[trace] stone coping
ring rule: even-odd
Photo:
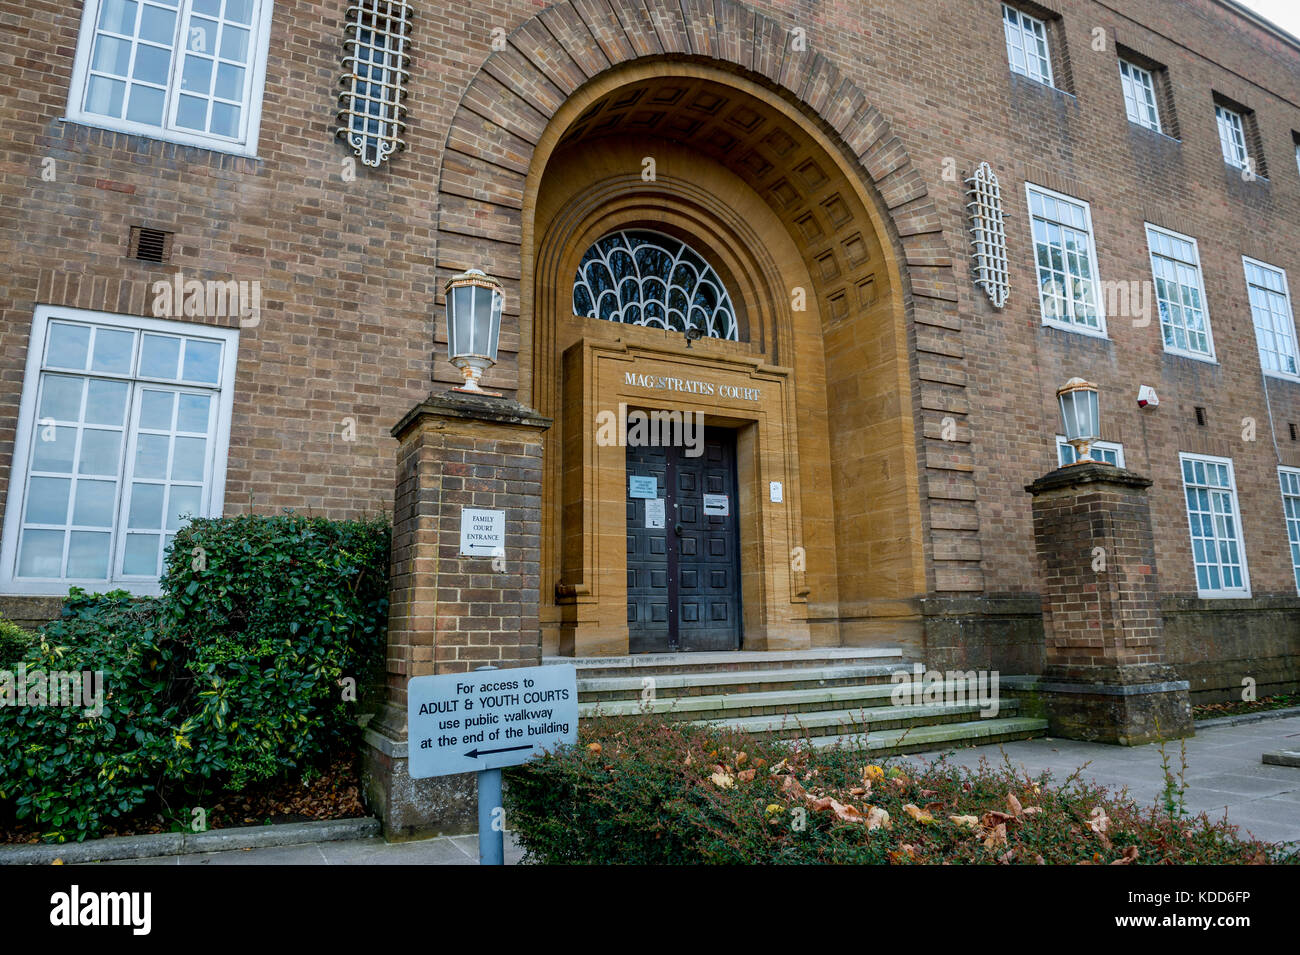
[[[1147,489],[1153,484],[1152,480],[1129,470],[1098,462],[1068,465],[1046,474],[1024,487],[1027,492],[1036,496],[1046,492],[1068,488],[1076,488],[1091,484],[1116,486],[1133,489]]]
[[[510,398],[477,395],[453,389],[439,394],[432,394],[408,411],[391,430],[393,437],[400,437],[419,418],[426,416],[458,418],[547,430],[553,421],[535,410]]]
[[[380,821],[372,816],[346,819],[304,822],[210,830],[199,833],[177,832],[106,838],[59,844],[21,844],[0,846],[0,865],[49,865],[59,860],[66,864],[114,861],[246,849],[274,847],[367,838],[381,834]]]

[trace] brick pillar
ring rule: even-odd
[[[407,775],[406,686],[410,677],[471,670],[486,664],[504,668],[540,664],[539,603],[540,522],[543,436],[551,421],[515,401],[451,391],[430,397],[410,411],[392,431],[399,441],[394,509],[385,705],[367,726],[363,778],[367,803],[381,818],[388,839],[477,829],[474,775],[414,780]],[[494,566],[493,557],[463,557],[460,553],[461,510],[465,507],[505,512],[505,553]]]
[[[1033,522],[1041,581],[1046,654],[1041,685],[1053,736],[1134,745],[1158,739],[1193,735],[1187,682],[1179,680],[1167,662],[1148,494],[1152,481],[1132,472],[1101,463],[1074,464],[1051,472],[1025,488],[1033,497]]]

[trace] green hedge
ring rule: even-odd
[[[35,634],[0,616],[0,668],[7,668],[21,659],[36,639]]]
[[[508,773],[505,791],[506,823],[524,848],[527,861],[551,864],[789,864],[812,863],[891,864],[987,863],[1048,864],[1297,862],[1297,853],[1240,838],[1226,822],[1138,807],[1128,799],[1074,778],[1063,783],[1020,775],[1009,765],[965,770],[944,763],[880,765],[879,758],[852,746],[813,749],[650,717],[583,721],[577,745],[540,757]]]
[[[98,835],[107,822],[167,806],[200,805],[220,790],[240,790],[255,782],[305,773],[356,743],[358,707],[348,679],[362,685],[382,662],[387,613],[389,530],[384,521],[337,522],[292,515],[195,520],[178,534],[168,555],[161,598],[136,599],[123,592],[91,596],[74,589],[59,620],[47,626],[23,657],[29,671],[100,671],[106,691],[101,715],[87,716],[84,707],[0,706],[0,796],[18,821],[57,841]]]

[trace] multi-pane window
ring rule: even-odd
[[[1249,585],[1232,463],[1229,459],[1184,454],[1180,455],[1198,591],[1200,596],[1249,596]]]
[[[1099,441],[1092,443],[1090,455],[1094,461],[1104,462],[1121,468],[1125,468],[1123,445],[1118,443]],[[1077,454],[1073,446],[1069,444],[1064,436],[1057,435],[1056,439],[1059,465],[1063,467],[1074,463],[1077,459]]]
[[[1120,60],[1119,65],[1127,116],[1129,121],[1158,132],[1161,128],[1156,98],[1155,81],[1151,72],[1127,60]]]
[[[0,580],[18,592],[64,592],[71,585],[151,590],[157,584],[165,549],[189,517],[220,513],[237,331],[42,307],[34,324],[8,503]]]
[[[1089,204],[1029,184],[1027,188],[1035,250],[1035,257],[1043,322],[1092,333],[1105,334],[1104,318],[1100,304],[1095,250]]]
[[[1047,85],[1054,84],[1047,38],[1047,29],[1044,22],[1010,6],[1003,4],[1004,29],[1010,66],[1013,71]]]
[[[1153,273],[1156,298],[1160,314],[1165,350],[1198,358],[1214,358],[1214,353],[1207,312],[1197,243],[1195,239],[1147,224],[1146,228]]]
[[[1293,571],[1298,593],[1300,593],[1300,471],[1292,468],[1278,468]]]
[[[408,74],[412,8],[402,0],[358,0],[349,9],[349,21],[345,24],[344,65],[338,135],[343,136],[366,165],[377,166],[397,151],[405,148],[404,135],[405,98]]]
[[[1215,112],[1224,161],[1235,168],[1244,169],[1248,167],[1249,162],[1243,117],[1240,113],[1216,103]]]
[[[188,143],[252,152],[255,145],[271,0],[87,0],[69,102],[69,118]]]
[[[1285,271],[1252,259],[1243,257],[1248,292],[1262,368],[1266,373],[1291,377],[1300,376],[1300,364],[1297,357],[1296,334]]]

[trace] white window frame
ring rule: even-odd
[[[1116,456],[1116,466],[1122,469],[1126,467],[1123,445],[1121,443],[1104,441],[1094,441],[1092,445],[1093,452],[1102,451],[1113,452]],[[1069,444],[1065,436],[1057,434],[1056,439],[1058,466],[1063,467],[1067,466],[1065,455],[1066,451],[1073,453],[1073,446]]]
[[[1187,349],[1183,349],[1165,344],[1164,325],[1163,314],[1160,320],[1160,329],[1162,342],[1165,352],[1183,357],[1217,364],[1208,300],[1205,289],[1203,270],[1199,256],[1199,244],[1195,238],[1146,222],[1145,226],[1147,237],[1149,257],[1152,271],[1152,292],[1157,311],[1159,311],[1160,300],[1156,285],[1156,264],[1157,254],[1151,243],[1150,233],[1154,232],[1191,244],[1193,252],[1193,263],[1183,263],[1195,268],[1208,349],[1205,353]],[[1182,302],[1178,302],[1179,308],[1185,308]]]
[[[1036,293],[1040,303],[1040,316],[1042,325],[1099,338],[1108,339],[1106,313],[1096,249],[1095,235],[1089,202],[1026,181],[1026,208],[1029,222],[1031,249],[1031,265]],[[1034,192],[1080,207],[1083,211],[1088,232],[1088,250],[1089,264],[1093,278],[1094,292],[1099,326],[1095,329],[1082,324],[1050,317],[1046,308],[1046,302],[1038,270],[1037,241],[1033,229],[1036,217],[1031,206]],[[1069,228],[1077,228],[1071,224]]]
[[[1247,306],[1250,311],[1257,344],[1257,354],[1260,358],[1262,372],[1267,376],[1292,381],[1300,381],[1300,339],[1297,335],[1294,311],[1289,290],[1289,281],[1286,269],[1243,255],[1243,273],[1246,284],[1247,298]],[[1289,329],[1291,336],[1292,357],[1296,364],[1297,373],[1293,374],[1278,370],[1264,368],[1258,323],[1253,305],[1250,301],[1250,289],[1254,286],[1249,277],[1249,266],[1254,266],[1258,268],[1276,273],[1281,277],[1283,292],[1290,318]]]
[[[1004,3],[1002,7],[1002,20],[1009,68],[1016,74],[1054,88],[1054,72],[1052,63],[1047,24],[1044,20],[1032,16],[1014,6]],[[1042,43],[1042,55],[1035,51],[1032,59],[1035,65],[1031,73],[1029,52],[1027,44],[1031,40]],[[1016,67],[1013,49],[1018,49],[1025,64],[1024,70]],[[1007,14],[1013,14],[1017,20],[1013,26]],[[1044,75],[1041,70],[1044,64],[1046,71]]]
[[[65,120],[79,124],[242,156],[256,157],[273,11],[273,0],[257,0],[259,5],[252,19],[253,38],[250,44],[248,100],[242,112],[242,137],[237,140],[178,128],[173,126],[185,45],[181,41],[173,51],[164,112],[164,125],[159,127],[84,111],[82,105],[86,95],[97,22],[103,0],[85,0],[68,98]],[[178,0],[178,38],[185,36],[191,9],[191,0]]]
[[[1281,466],[1277,469],[1279,473],[1279,482],[1283,504],[1283,512],[1292,564],[1298,594],[1300,594],[1300,469]],[[1295,477],[1298,494],[1288,494],[1284,475]],[[1292,518],[1287,509],[1288,499],[1296,501],[1297,517]]]
[[[1247,598],[1252,597],[1244,533],[1244,521],[1239,501],[1234,468],[1232,459],[1192,453],[1179,453],[1179,477],[1183,495],[1182,504],[1188,523],[1193,575],[1197,582],[1198,597],[1206,599]],[[1190,461],[1226,466],[1230,488],[1214,488],[1219,491],[1229,491],[1231,498],[1236,528],[1236,541],[1240,557],[1242,588],[1202,589],[1197,574],[1195,548],[1196,539],[1193,530],[1191,513],[1187,505],[1186,495],[1188,486],[1183,471],[1184,463]]]
[[[26,501],[30,458],[37,422],[37,403],[49,323],[54,320],[218,340],[223,343],[223,360],[216,398],[217,420],[213,434],[210,480],[203,517],[220,517],[223,511],[239,334],[237,329],[44,305],[38,305],[32,322],[3,523],[3,540],[0,544],[0,594],[63,595],[73,586],[99,590],[122,589],[138,595],[156,595],[161,592],[158,581],[132,577],[113,577],[126,513],[128,456],[134,449],[134,408],[127,408],[119,466],[114,544],[110,549],[109,579],[41,578],[17,578],[18,540]],[[132,383],[149,382],[153,379],[132,377]],[[170,387],[185,388],[183,383],[168,383]],[[83,376],[94,377],[94,372],[83,372]]]
[[[1241,112],[1215,103],[1216,124],[1223,158],[1226,164],[1236,169],[1247,169],[1250,163],[1249,148],[1246,140],[1245,117]]]
[[[1120,57],[1119,62],[1121,82],[1127,117],[1131,123],[1158,133],[1163,132],[1156,91],[1156,80],[1153,72],[1127,59]],[[1151,116],[1150,122],[1143,118],[1143,109],[1149,109]]]

